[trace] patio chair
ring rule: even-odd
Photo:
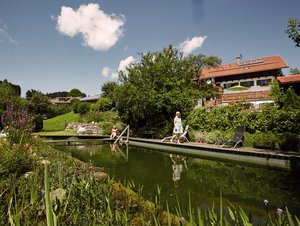
[[[184,130],[182,134],[180,135],[179,140],[183,140],[189,142],[188,138],[186,136],[188,132],[189,125],[186,125]],[[176,140],[176,135],[171,135],[173,136],[169,136],[162,139],[161,142],[174,142],[175,138]]]
[[[244,141],[244,136],[245,130],[245,126],[237,126],[234,133],[233,137],[231,139],[226,141],[220,141],[215,143],[221,145],[221,147],[228,146],[232,146],[234,148],[238,146],[236,145],[242,144],[243,147]]]
[[[183,134],[180,135],[179,140],[181,140],[189,142],[188,138],[186,136],[188,132],[189,126],[190,125],[186,125],[185,129],[184,130]]]

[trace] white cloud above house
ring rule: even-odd
[[[123,32],[124,32],[123,27],[125,23],[125,17],[122,15],[118,16],[114,14],[110,15],[101,10],[100,5],[93,3],[89,3],[91,4],[82,5],[76,10],[66,6],[62,6],[60,14],[57,18],[57,22],[56,29],[62,34],[72,37],[76,35],[82,35],[83,40],[82,44],[85,46],[88,46],[96,50],[101,51],[105,51],[109,49],[116,44],[119,39],[124,35]]]
[[[179,49],[183,52],[183,56],[187,56],[198,48],[201,48],[202,45],[207,37],[207,36],[202,37],[200,36],[196,36],[191,39],[188,38],[183,42],[179,44]]]

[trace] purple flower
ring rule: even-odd
[[[280,215],[284,212],[283,211],[281,208],[277,208],[277,214]]]

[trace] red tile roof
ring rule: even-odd
[[[284,60],[279,56],[272,56],[268,57],[262,58],[257,59],[237,62],[229,64],[224,64],[220,66],[216,67],[209,68],[205,68],[199,71],[200,79],[204,79],[216,77],[230,76],[233,75],[243,74],[256,72],[272,70],[277,69],[287,68],[288,66]]]
[[[277,79],[281,84],[294,83],[300,83],[300,74],[297,74],[293,75],[283,76],[277,77]]]
[[[266,91],[262,91],[258,92],[248,92],[244,93],[226,94],[222,94],[221,97],[222,101],[228,102],[228,101],[232,102],[230,101],[247,100],[263,100],[268,99],[269,93]]]

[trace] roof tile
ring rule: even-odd
[[[284,60],[279,56],[277,55],[278,56],[273,56],[262,58],[251,60],[237,62],[229,64],[224,64],[217,67],[207,68],[205,68],[199,71],[200,79],[204,79],[216,77],[221,77],[233,75],[251,73],[255,72],[271,70],[278,69],[287,68],[288,66]]]

